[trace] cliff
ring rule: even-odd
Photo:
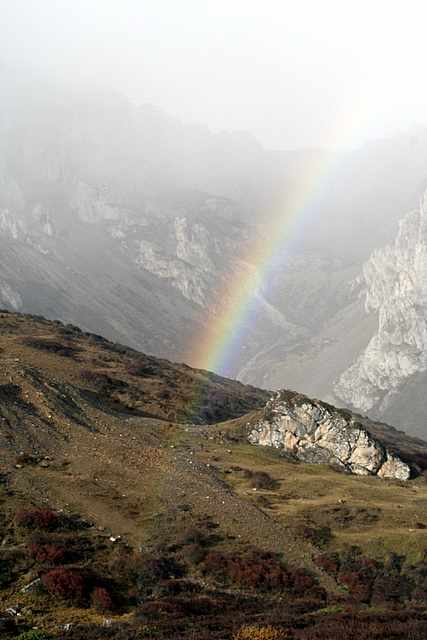
[[[368,411],[373,415],[390,417],[394,405],[404,402],[405,390],[408,384],[416,385],[416,378],[427,370],[427,199],[425,194],[418,209],[405,216],[400,223],[399,231],[394,244],[374,252],[363,268],[363,277],[366,288],[365,308],[367,312],[377,314],[378,323],[376,331],[367,346],[355,361],[336,381],[334,390],[337,397],[348,405],[362,411]],[[406,414],[411,413],[411,406],[406,406]]]
[[[345,410],[338,409],[328,404],[290,391],[282,390],[269,400],[260,419],[250,426],[248,439],[252,444],[280,448],[303,462],[331,464],[356,475],[376,475],[385,479],[408,480],[416,466],[417,458],[427,454],[427,443],[407,436],[394,428],[383,424],[374,422]]]

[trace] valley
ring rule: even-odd
[[[337,155],[319,150],[269,151],[248,134],[214,134],[206,128],[184,123],[147,104],[137,108],[120,95],[95,91],[88,95],[37,76],[17,77],[4,66],[0,86],[0,300],[3,307],[77,325],[150,354],[199,366],[200,344],[209,336],[218,343],[227,336],[214,333],[224,309],[235,304],[227,284],[250,270],[257,282],[245,316],[227,330],[238,335],[217,372],[266,389],[291,388],[390,422],[425,437],[425,412],[418,380],[422,378],[425,231],[423,205],[414,210],[425,187],[425,131],[420,129],[415,137],[402,134],[391,140],[375,140],[359,149]],[[294,194],[304,194],[305,174],[321,174],[329,166],[329,170],[295,218],[289,225],[289,238],[270,259],[266,277],[254,247],[271,242],[271,226],[282,233],[278,220],[287,220]],[[400,267],[410,274],[405,282],[398,277]],[[411,419],[405,408],[411,401]]]

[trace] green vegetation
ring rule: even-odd
[[[7,640],[140,640],[144,638],[171,640],[424,640],[427,623],[427,484],[422,476],[405,483],[342,474],[324,465],[308,465],[283,456],[279,450],[248,445],[245,436],[265,393],[208,374],[147,356],[74,329],[15,314],[0,315],[0,357],[7,353],[7,367],[0,368],[0,597],[0,638]],[[202,424],[217,417],[234,419],[210,425]]]

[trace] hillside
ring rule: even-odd
[[[248,434],[262,416],[268,393],[180,364],[154,358],[71,327],[37,317],[1,312],[0,317],[0,600],[6,613],[0,615],[1,637],[14,638],[36,625],[56,640],[167,638],[221,640],[329,639],[341,637],[343,628],[350,639],[392,638],[422,639],[427,624],[426,607],[427,486],[421,474],[406,482],[382,480],[374,476],[355,477],[323,464],[306,464],[269,447],[258,447],[248,443]],[[396,441],[396,432],[382,424],[383,432]],[[399,433],[399,449],[411,441]]]

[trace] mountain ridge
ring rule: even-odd
[[[417,377],[422,377],[427,368],[426,352],[427,334],[425,311],[427,272],[427,218],[426,193],[420,200],[419,208],[408,214],[401,220],[398,233],[394,243],[374,252],[363,268],[363,280],[365,287],[365,307],[367,312],[375,313],[377,320],[377,329],[368,344],[355,361],[335,382],[334,392],[340,401],[374,415],[390,419],[396,413],[401,421],[402,409],[406,404],[406,383],[415,384]],[[422,435],[426,432],[422,419],[417,424],[417,416],[410,424],[417,434]],[[414,413],[419,416],[419,401]]]

